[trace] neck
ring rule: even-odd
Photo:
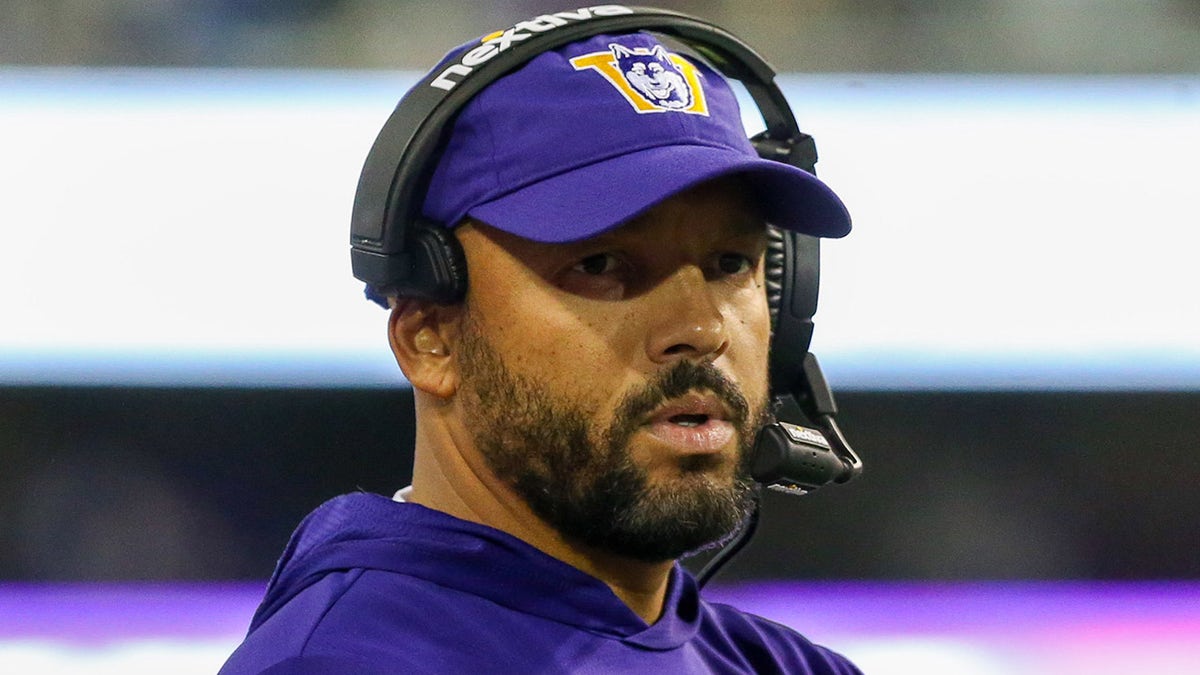
[[[661,617],[674,561],[649,563],[592,551],[578,556],[573,560],[547,552],[606,583],[616,596],[649,625],[654,623]]]
[[[532,512],[510,486],[496,479],[478,457],[454,451],[447,452],[447,446],[429,442],[418,425],[412,492],[409,501],[505,532],[605,583],[619,599],[648,624],[656,622],[662,613],[674,561],[643,562],[605,552],[567,540],[556,530]]]

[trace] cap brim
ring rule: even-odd
[[[820,237],[842,237],[852,229],[849,213],[839,197],[824,182],[798,168],[724,148],[698,145],[666,145],[628,153],[553,176],[469,209],[468,215],[491,226],[533,241],[560,243],[585,239],[620,225],[667,198],[705,181],[736,174],[745,175],[761,200],[768,221],[778,227]]]

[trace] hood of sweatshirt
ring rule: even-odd
[[[358,569],[377,570],[410,576],[485,598],[508,609],[576,626],[582,630],[655,650],[674,649],[697,633],[701,614],[698,590],[692,577],[677,564],[673,567],[663,614],[653,625],[648,625],[599,580],[503,532],[412,503],[397,502],[378,494],[356,493],[333,498],[311,513],[295,531],[276,567],[264,599],[251,622],[252,633],[291,599],[330,573]]]

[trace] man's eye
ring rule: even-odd
[[[717,262],[718,268],[723,274],[732,275],[740,274],[750,270],[752,266],[752,261],[745,255],[734,253],[726,253],[719,256]]]
[[[574,270],[590,275],[599,275],[608,274],[616,271],[619,265],[619,260],[615,255],[607,253],[602,253],[586,257],[572,267]]]

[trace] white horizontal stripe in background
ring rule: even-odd
[[[818,139],[820,175],[844,197],[856,221],[851,237],[823,245],[822,295],[814,347],[835,386],[853,388],[1200,388],[1200,318],[1196,184],[1200,182],[1200,77],[1094,77],[817,75],[781,78],[802,126]],[[385,312],[364,300],[348,266],[348,220],[358,173],[374,136],[415,73],[0,69],[0,384],[88,383],[330,386],[402,383],[385,344]]]

